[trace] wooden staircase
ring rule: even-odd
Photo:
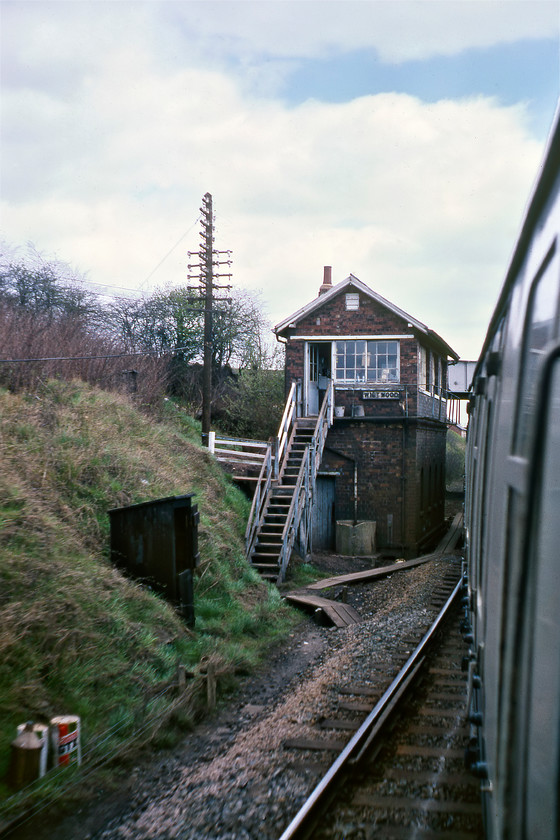
[[[263,578],[277,583],[283,581],[293,548],[297,545],[299,553],[305,556],[311,552],[311,515],[316,477],[322,455],[328,429],[332,425],[334,409],[334,389],[331,381],[318,416],[309,418],[297,417],[298,395],[297,384],[293,384],[288,398],[279,432],[266,457],[257,483],[246,534],[247,558]]]
[[[303,419],[295,421],[294,432],[287,451],[287,456],[279,475],[278,481],[271,489],[255,545],[249,559],[251,563],[259,572],[263,578],[277,582],[279,574],[280,559],[287,523],[304,457],[311,445],[315,426],[315,419]]]

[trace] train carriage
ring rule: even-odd
[[[473,768],[481,776],[487,836],[493,838],[550,840],[560,836],[559,790],[560,778],[560,221],[560,123],[557,114],[541,170],[526,211],[521,230],[473,379],[467,449],[466,528],[469,588],[467,613],[472,625],[470,656],[471,712],[478,729],[479,754]]]

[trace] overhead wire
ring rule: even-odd
[[[69,361],[83,361],[129,357],[157,355],[166,355],[192,349],[186,346],[171,348],[167,350],[150,350],[130,352],[124,352],[113,354],[109,354],[57,357],[42,357],[38,358],[10,359],[0,358],[0,363],[50,362]]]
[[[160,261],[155,267],[142,282],[138,291],[141,291],[143,286],[146,284],[165,261],[188,235],[199,222],[200,220],[200,214],[190,227],[180,238],[164,257]]]

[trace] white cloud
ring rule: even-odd
[[[359,3],[336,30],[341,6],[334,2],[296,4],[306,28],[293,28],[294,5],[283,3],[224,3],[218,15],[214,3],[135,4],[103,3],[7,4],[12,27],[30,23],[28,49],[19,57],[4,96],[2,233],[15,244],[33,240],[38,248],[86,270],[93,281],[137,288],[188,228],[191,233],[150,280],[158,284],[183,282],[187,273],[187,251],[199,248],[197,217],[202,195],[208,190],[214,195],[217,218],[216,247],[234,249],[234,283],[262,291],[274,323],[316,296],[325,263],[333,266],[334,280],[353,274],[437,331],[464,356],[477,354],[542,150],[527,131],[523,106],[504,108],[487,98],[427,104],[407,95],[385,94],[333,105],[309,101],[296,107],[249,94],[244,81],[198,63],[198,54],[212,34],[217,40],[217,52],[232,48],[236,39],[245,39],[249,64],[258,49],[283,55],[349,45],[352,37],[370,43],[387,37],[391,9],[410,7],[408,2],[383,3]],[[424,1],[419,6],[425,26],[418,20],[418,43],[427,43],[428,20],[451,4]],[[510,32],[521,10],[548,8],[548,4],[511,4]],[[42,68],[51,68],[51,54],[45,52],[45,37],[56,46],[51,78],[39,83]],[[326,25],[314,32],[309,27],[321,6]],[[377,12],[375,28],[365,22],[373,6]],[[74,71],[72,84],[65,81],[63,70]],[[295,35],[290,48],[288,19]],[[477,9],[496,6],[479,0]],[[41,40],[36,32],[48,23]],[[23,29],[13,43],[23,42]]]
[[[123,43],[132,44],[138,57],[151,51],[163,70],[187,66],[223,69],[225,63],[257,90],[279,89],[282,79],[302,59],[323,58],[357,50],[371,49],[385,62],[396,63],[458,53],[473,48],[483,48],[525,39],[558,38],[560,24],[557,0],[170,0],[149,0],[145,2],[118,0],[5,0],[0,3],[4,34],[2,47],[4,83],[47,87],[65,96],[73,91]]]
[[[217,3],[195,2],[164,4],[169,26],[178,29],[186,44],[189,40],[199,55],[223,56],[234,55],[250,66],[267,66],[264,57],[296,60],[305,57],[319,58],[343,52],[371,48],[383,61],[394,63],[443,55],[453,55],[467,49],[485,47],[531,38],[553,38],[558,36],[559,22],[557,0],[434,0],[282,0],[247,0],[243,2],[227,2]]]

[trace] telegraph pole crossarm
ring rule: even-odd
[[[231,266],[231,250],[223,251],[214,251],[214,223],[212,194],[205,193],[200,210],[202,229],[199,233],[202,241],[198,251],[188,252],[188,258],[195,257],[200,261],[188,265],[188,272],[199,270],[196,274],[188,274],[188,280],[197,280],[199,284],[198,297],[191,300],[203,306],[204,318],[202,405],[202,442],[207,443],[211,425],[212,371],[213,341],[213,317],[215,297],[215,290],[231,290],[231,285],[216,285],[214,279],[231,278],[231,273],[221,273],[215,270],[224,265]],[[227,299],[221,298],[217,301],[227,303]],[[226,260],[221,258],[227,255]]]

